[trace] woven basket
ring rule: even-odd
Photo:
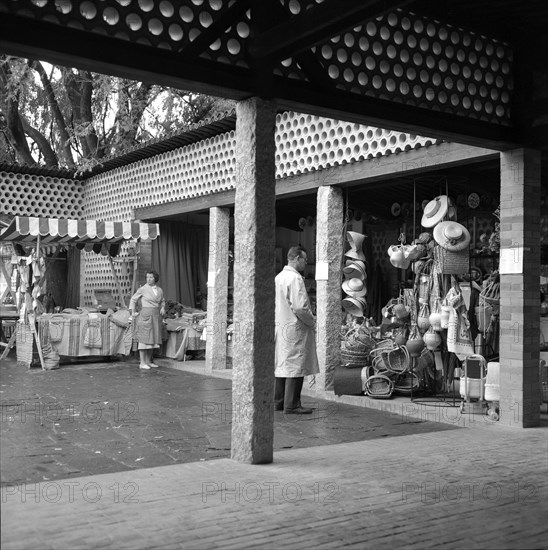
[[[480,304],[487,304],[491,306],[494,313],[498,313],[498,308],[500,300],[500,283],[494,279],[485,286],[480,293],[479,300]]]
[[[411,363],[409,359],[409,353],[405,346],[399,346],[393,349],[384,350],[373,359],[373,366],[377,373],[392,374],[399,374],[407,371],[410,367]]]
[[[340,349],[340,365],[349,368],[363,368],[371,363],[369,352],[359,352],[346,349]]]
[[[419,377],[413,372],[406,372],[401,375],[398,378],[395,382],[394,388],[394,392],[399,394],[406,395],[410,394],[414,391],[419,391],[421,384]]]
[[[434,258],[439,267],[442,274],[450,274],[461,275],[469,272],[469,252],[468,247],[460,251],[450,251],[438,245],[434,250]]]
[[[378,356],[380,356],[382,352],[390,350],[395,349],[396,346],[393,340],[389,339],[385,339],[387,340],[382,340],[376,343],[376,347],[371,350],[370,355],[373,360]]]
[[[16,352],[17,364],[24,367],[41,366],[38,350],[29,324],[18,322],[16,329]]]
[[[385,399],[391,397],[394,390],[394,382],[386,376],[382,374],[374,374],[367,379],[364,386],[364,390],[367,395],[374,398],[380,398]]]

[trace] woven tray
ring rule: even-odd
[[[386,376],[382,374],[376,374],[369,377],[364,384],[364,391],[369,397],[382,399],[386,399],[391,397],[394,390],[394,382]]]

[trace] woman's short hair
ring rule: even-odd
[[[146,272],[146,275],[150,274],[153,275],[155,282],[158,282],[160,278],[158,271],[150,270]]]

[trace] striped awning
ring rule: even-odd
[[[0,241],[10,241],[20,243],[34,243],[40,234],[42,244],[78,244],[83,245],[105,243],[112,244],[134,239],[145,240],[153,240],[159,236],[159,224],[149,223],[85,220],[63,219],[16,216],[6,228],[0,231]]]

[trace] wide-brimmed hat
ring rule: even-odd
[[[344,254],[348,257],[356,260],[365,261],[365,254],[360,250],[357,251],[353,249],[350,249]]]
[[[346,279],[357,278],[364,280],[367,278],[366,270],[364,262],[359,260],[347,260],[344,268],[343,266],[343,272]]]
[[[445,195],[441,195],[430,201],[425,207],[421,221],[421,226],[428,228],[434,227],[438,223],[443,220],[447,213],[449,204],[448,197]]]
[[[366,302],[363,298],[357,297],[346,297],[341,302],[346,312],[354,316],[359,317],[364,317],[364,310],[366,306]]]
[[[366,235],[359,233],[351,231],[347,231],[346,236],[347,240],[350,245],[352,250],[357,251],[362,251],[362,245]]]
[[[460,223],[452,221],[446,221],[438,224],[434,229],[434,239],[441,247],[451,251],[458,251],[463,250],[469,246],[471,238],[468,229]]]
[[[367,295],[367,289],[362,279],[356,278],[350,278],[352,279],[345,280],[342,284],[342,288],[344,292],[353,297],[362,297]]]

